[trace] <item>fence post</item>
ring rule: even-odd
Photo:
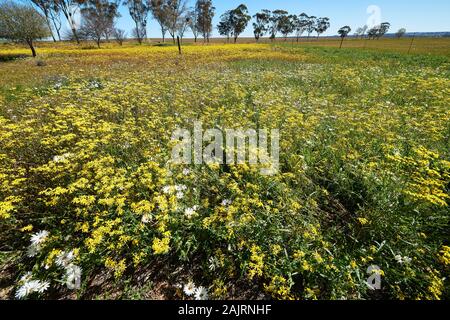
[[[177,37],[177,41],[179,53],[181,56],[182,52],[180,40],[180,38],[178,35]]]

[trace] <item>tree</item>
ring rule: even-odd
[[[227,11],[221,15],[221,19],[217,27],[219,34],[227,37],[227,39],[228,43],[232,33],[231,16],[231,10]]]
[[[376,38],[378,33],[379,33],[379,26],[376,26],[372,28],[368,31],[368,39],[374,39]]]
[[[197,15],[197,21],[198,23],[197,28],[199,32],[203,37],[205,42],[209,42],[210,37],[212,33],[212,21],[215,14],[215,8],[212,4],[212,0],[197,0],[195,8]]]
[[[399,39],[405,35],[406,33],[406,29],[404,28],[402,28],[398,30],[396,34],[396,37]]]
[[[165,36],[167,32],[167,27],[168,23],[167,20],[168,18],[166,13],[166,9],[165,7],[167,3],[167,0],[150,0],[148,4],[149,4],[149,8],[151,13],[153,17],[158,23],[160,27],[163,41],[164,44],[165,40]]]
[[[385,22],[381,24],[379,34],[379,38],[383,36],[389,31],[390,27],[391,26],[389,22]]]
[[[340,28],[338,32],[341,38],[340,48],[342,48],[343,42],[344,40],[348,35],[351,31],[351,27],[347,26],[343,26],[345,27]]]
[[[271,34],[270,38],[273,40],[275,39],[278,32],[280,31],[279,24],[282,19],[288,15],[288,12],[284,10],[279,10],[279,9],[273,11],[271,16],[270,19],[271,24],[269,29]]]
[[[282,17],[281,15],[278,25],[278,29],[285,39],[286,42],[287,40],[288,35],[292,33],[295,29],[295,23],[294,25],[295,20],[295,16],[291,15],[283,15]]]
[[[56,31],[58,38],[59,41],[61,41],[61,31],[62,25],[61,16],[61,12],[59,8],[54,0],[50,0],[51,4],[51,10],[50,8],[49,13],[50,20],[51,20],[55,31]]]
[[[386,22],[385,22],[380,25],[374,27],[368,31],[368,38],[371,39],[378,39],[380,38],[386,34],[390,27],[390,23]]]
[[[32,52],[32,56],[36,58],[36,51],[34,47],[34,40],[41,39],[50,36],[51,32],[49,28],[45,17],[35,10],[36,9],[28,5],[10,2],[2,2],[0,5],[0,38],[2,38],[14,41],[24,42],[29,46]]]
[[[124,30],[115,28],[113,32],[113,36],[117,43],[121,46],[126,38],[126,32]]]
[[[232,31],[231,34],[234,39],[235,44],[236,43],[239,36],[245,29],[247,27],[248,23],[251,19],[251,17],[248,13],[248,9],[246,5],[242,4],[235,8],[237,9],[231,10],[230,19],[230,23],[232,27]]]
[[[135,24],[135,28],[133,30],[133,34],[136,38],[140,45],[143,41],[147,36],[147,31],[146,31],[148,12],[149,14],[150,6],[143,0],[126,0],[125,3],[129,10],[130,15],[133,20]]]
[[[305,13],[303,13],[298,16],[294,16],[293,19],[294,26],[294,30],[296,34],[297,42],[299,42],[299,39],[306,30],[307,30],[308,26],[308,22],[309,18],[307,14]]]
[[[177,28],[177,33],[181,41],[181,43],[183,39],[185,34],[189,27],[190,23],[190,18],[189,13],[186,13],[178,19]]]
[[[265,9],[260,12],[254,15],[253,18],[256,20],[253,24],[254,31],[254,35],[256,40],[257,41],[267,33],[269,29],[270,19],[271,15],[271,11]]]
[[[73,37],[78,44],[80,43],[79,38],[77,32],[77,26],[75,20],[75,16],[79,9],[79,0],[54,0],[54,3],[58,9],[62,12],[69,24]]]
[[[32,3],[41,11],[44,16],[46,20],[47,25],[51,32],[51,36],[54,42],[56,42],[56,39],[53,33],[52,27],[51,24],[51,18],[52,16],[50,12],[51,11],[53,10],[53,1],[45,0],[31,0]]]
[[[164,8],[165,20],[167,29],[173,40],[173,43],[175,43],[175,38],[179,28],[180,22],[180,18],[181,20],[186,19],[183,17],[186,12],[186,2],[183,0],[167,0],[165,3]]]
[[[316,22],[315,30],[317,33],[317,37],[318,39],[320,35],[327,31],[330,26],[329,18],[325,17],[321,18],[318,18]]]
[[[118,2],[110,2],[107,0],[88,0],[83,3],[81,10],[82,18],[81,34],[86,38],[94,40],[100,48],[101,39],[104,37],[108,40],[110,34],[114,31],[114,20],[119,16],[118,9]]]
[[[316,25],[317,19],[315,16],[309,16],[307,20],[306,30],[308,33],[308,39],[310,38],[312,31],[313,33],[316,29]]]
[[[188,19],[189,17],[188,26],[192,33],[194,37],[194,42],[198,42],[197,41],[199,35],[198,20],[198,14],[196,10],[194,9],[189,10],[187,15]]]
[[[359,27],[355,32],[355,36],[358,37],[359,37],[363,38],[368,28],[368,26],[366,25],[362,26],[364,27]]]

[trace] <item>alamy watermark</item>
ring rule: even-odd
[[[194,124],[193,134],[189,129],[178,129],[173,132],[171,141],[175,144],[172,150],[172,162],[176,164],[193,165],[191,164],[199,165],[204,164],[208,165],[215,164],[223,165],[246,164],[260,167],[261,175],[274,175],[278,173],[279,167],[280,144],[279,146],[280,134],[279,129],[266,130],[268,129],[227,129],[221,130],[216,128],[204,130],[202,122],[196,121]]]

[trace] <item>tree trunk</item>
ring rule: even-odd
[[[46,16],[46,19],[47,25],[50,31],[51,35],[52,38],[55,43],[56,41],[53,31],[51,27],[50,21],[48,16]]]
[[[72,33],[78,45],[79,43],[80,45],[80,41],[77,34],[76,30],[74,26],[74,22],[72,18],[72,14],[70,13],[67,14],[67,13],[63,11],[63,12],[67,19],[71,28]]]
[[[345,37],[341,37],[340,49],[341,49],[343,44],[344,38]]]
[[[71,29],[77,43],[78,44],[80,44],[80,40],[79,39],[75,28],[73,28]]]
[[[55,20],[52,19],[53,24],[58,37],[58,40],[61,41],[61,37],[59,29],[57,27]]]
[[[37,54],[36,53],[35,49],[33,45],[33,40],[28,40],[26,41],[30,48],[31,49],[33,58],[35,58]]]
[[[139,28],[138,23],[139,22],[135,21],[136,30],[136,34],[137,40],[139,44],[142,44],[142,41]]]
[[[57,34],[59,42],[60,40],[61,42],[61,38],[60,31],[55,27]]]

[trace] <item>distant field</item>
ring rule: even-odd
[[[410,38],[403,38],[399,39],[385,38],[377,40],[346,38],[343,44],[343,48],[354,48],[376,50],[383,50],[404,53],[410,52],[410,53],[433,54],[450,55],[450,38],[429,38],[419,37],[414,39]],[[309,39],[305,38],[301,38],[298,43],[295,38],[288,38],[287,40],[281,39],[274,41],[267,39],[261,39],[258,43],[271,44],[281,44],[304,47],[332,47],[339,48],[341,40],[338,38],[313,38]],[[39,46],[45,48],[61,48],[74,49],[73,45],[69,43],[59,43],[55,44],[51,42],[42,42]],[[0,60],[2,55],[6,54],[11,50],[17,51],[17,46],[12,46],[8,44],[0,44]],[[203,39],[198,39],[196,44],[193,39],[184,39],[184,45],[204,45]],[[237,44],[250,44],[255,43],[255,38],[239,38]],[[214,38],[210,40],[210,44],[227,44],[227,40],[222,38]],[[155,38],[151,38],[146,45],[151,45],[162,44],[162,39]],[[94,43],[85,43],[78,46],[82,48],[95,47]],[[130,39],[125,44],[125,46],[134,45],[139,45]],[[165,45],[173,45],[172,39],[166,39]],[[106,47],[116,46],[114,43],[106,43],[101,46]],[[24,50],[25,55],[28,50]]]
[[[156,39],[141,46],[129,41],[122,47],[109,42],[98,49],[92,44],[37,43],[38,58],[32,59],[26,46],[0,44],[0,299],[25,297],[40,299],[193,299],[192,286],[205,297],[217,299],[450,299],[450,246],[448,232],[450,225],[450,39],[418,38],[407,55],[411,39],[346,40],[343,49],[338,49],[338,40],[325,39],[296,42],[260,43],[220,44],[215,38],[210,45],[186,43],[180,56],[176,45],[161,46]],[[179,128],[193,129],[193,121],[201,121],[204,129],[279,129],[280,170],[272,177],[261,174],[261,167],[246,164],[175,165],[172,160],[172,133]],[[41,292],[25,292],[24,284],[35,279],[49,287]],[[71,274],[81,275],[81,286],[75,291],[66,286]],[[380,287],[373,290],[368,287],[368,279],[380,279]]]

